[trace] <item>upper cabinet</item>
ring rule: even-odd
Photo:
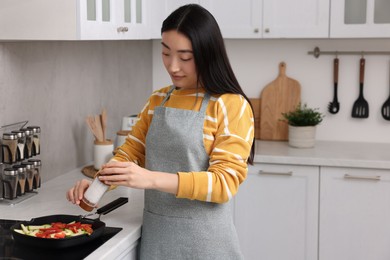
[[[200,0],[201,5],[211,12],[219,24],[222,34],[224,38],[261,38],[262,30],[262,0],[243,0],[239,1],[233,0]]]
[[[329,35],[329,0],[299,0],[295,1],[281,0],[263,0],[263,30],[262,34],[263,38],[327,38]]]
[[[200,0],[196,1],[186,0],[161,0],[153,3],[151,10],[152,27],[151,32],[152,38],[157,39],[161,38],[161,26],[164,19],[173,11],[182,5],[194,3],[201,5],[210,11],[216,19],[221,29],[222,33],[225,38],[261,38],[261,20],[262,0],[243,0],[239,1],[233,0]]]
[[[99,40],[156,39],[161,38],[161,26],[164,19],[173,11],[180,6],[191,3],[200,4],[211,12],[216,19],[220,27],[224,38],[250,39],[271,38],[277,39],[284,38],[368,38],[372,37],[383,38],[390,37],[390,1],[380,0],[240,0],[129,0],[2,0],[0,11],[0,40]]]
[[[153,1],[153,3],[151,6],[151,38],[156,39],[162,38],[161,37],[161,31],[162,23],[167,16],[176,9],[181,6],[187,4],[193,3],[200,4],[200,1],[182,0],[160,0],[156,1]]]
[[[79,0],[79,17],[80,39],[150,39],[150,23],[148,15],[149,11],[148,1],[142,0]]]
[[[384,0],[332,0],[331,11],[330,38],[383,38],[390,37],[390,1]]]
[[[294,1],[284,0],[209,0],[190,1],[168,0],[163,0],[152,4],[152,38],[161,38],[160,32],[161,24],[164,18],[171,12],[178,7],[184,4],[191,3],[198,3],[210,11],[217,21],[219,25],[224,38],[295,38],[325,38],[329,36],[329,0],[298,0]]]
[[[87,40],[124,39],[150,39],[150,34],[148,13],[149,8],[147,0],[36,0],[22,0],[18,1],[8,0],[3,0],[1,5],[0,14],[0,40]]]

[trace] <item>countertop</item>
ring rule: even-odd
[[[107,226],[124,228],[119,233],[105,243],[86,258],[91,260],[102,259],[114,259],[137,245],[137,240],[140,238],[141,232],[143,205],[143,191],[129,188],[119,187],[104,195],[99,205],[102,206],[114,200],[119,197],[129,197],[128,203],[100,218]],[[82,215],[88,213],[79,207],[68,202],[65,197],[66,191],[76,183],[76,181],[86,177],[81,172],[81,167],[44,183],[38,191],[38,194],[15,205],[8,205],[0,204],[0,219],[13,219],[28,220],[35,217],[56,214]]]
[[[286,164],[365,168],[390,169],[390,144],[372,143],[342,142],[317,141],[314,148],[299,149],[290,147],[287,142],[269,141],[262,141],[256,140],[255,163],[263,163]],[[129,188],[120,187],[107,193],[99,204],[103,205],[119,197],[129,197],[129,202],[107,215],[101,216],[101,220],[108,226],[124,228],[124,229],[92,253],[85,259],[115,259],[136,246],[141,234],[143,203],[143,191]],[[26,220],[36,217],[54,214],[68,214],[75,215],[86,214],[82,209],[68,202],[65,197],[66,191],[78,180],[85,177],[81,172],[81,167],[42,184],[38,194],[18,204],[12,206],[0,204],[0,219],[17,219]]]
[[[294,148],[289,146],[287,142],[277,141],[263,141],[257,140],[256,142],[255,163],[268,163],[283,164],[306,165],[325,166],[363,168],[386,169],[390,169],[390,143],[372,143],[356,142],[322,141],[316,141],[314,148]]]

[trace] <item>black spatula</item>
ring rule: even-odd
[[[352,117],[357,118],[368,118],[369,114],[369,107],[368,102],[364,99],[363,92],[364,75],[365,67],[365,59],[361,57],[360,61],[360,65],[359,90],[359,95],[358,99],[354,102],[352,110]]]
[[[382,106],[381,113],[382,111],[382,115],[385,120],[390,120],[390,94],[388,98]],[[389,77],[390,79],[390,75],[389,73]],[[390,86],[390,83],[389,84]]]
[[[333,114],[335,114],[339,111],[340,105],[338,101],[337,91],[338,87],[338,74],[339,60],[340,59],[336,58],[334,60],[334,92],[333,101],[328,104],[328,111]]]

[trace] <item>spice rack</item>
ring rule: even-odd
[[[15,139],[13,143],[8,141],[12,141],[3,139],[4,136],[8,136],[9,133],[15,133],[15,136],[19,135],[21,129],[25,129],[25,127],[28,123],[28,120],[7,125],[0,126],[0,205],[14,205],[26,200],[38,194],[37,189],[40,185],[40,178],[41,174],[40,170],[41,166],[41,161],[38,159],[30,159],[27,163],[27,159],[32,158],[32,154],[28,153],[25,157],[24,150],[29,145],[30,152],[33,145],[33,135],[25,144],[21,146]],[[13,153],[9,152],[11,150],[9,144],[11,148],[19,151],[22,148],[23,154],[20,151],[18,154],[18,160],[16,163]],[[12,169],[15,169],[14,176],[8,176],[8,174],[12,172]],[[38,143],[38,155],[39,153],[39,137],[37,141]],[[8,154],[2,154],[5,150]],[[23,179],[18,178],[22,175]],[[20,193],[16,196],[13,194]],[[30,129],[32,134],[34,131]],[[5,141],[9,142],[5,145]]]

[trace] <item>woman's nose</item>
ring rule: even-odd
[[[176,58],[172,58],[171,62],[169,66],[169,68],[171,72],[176,72],[180,70],[180,66],[178,60]]]

